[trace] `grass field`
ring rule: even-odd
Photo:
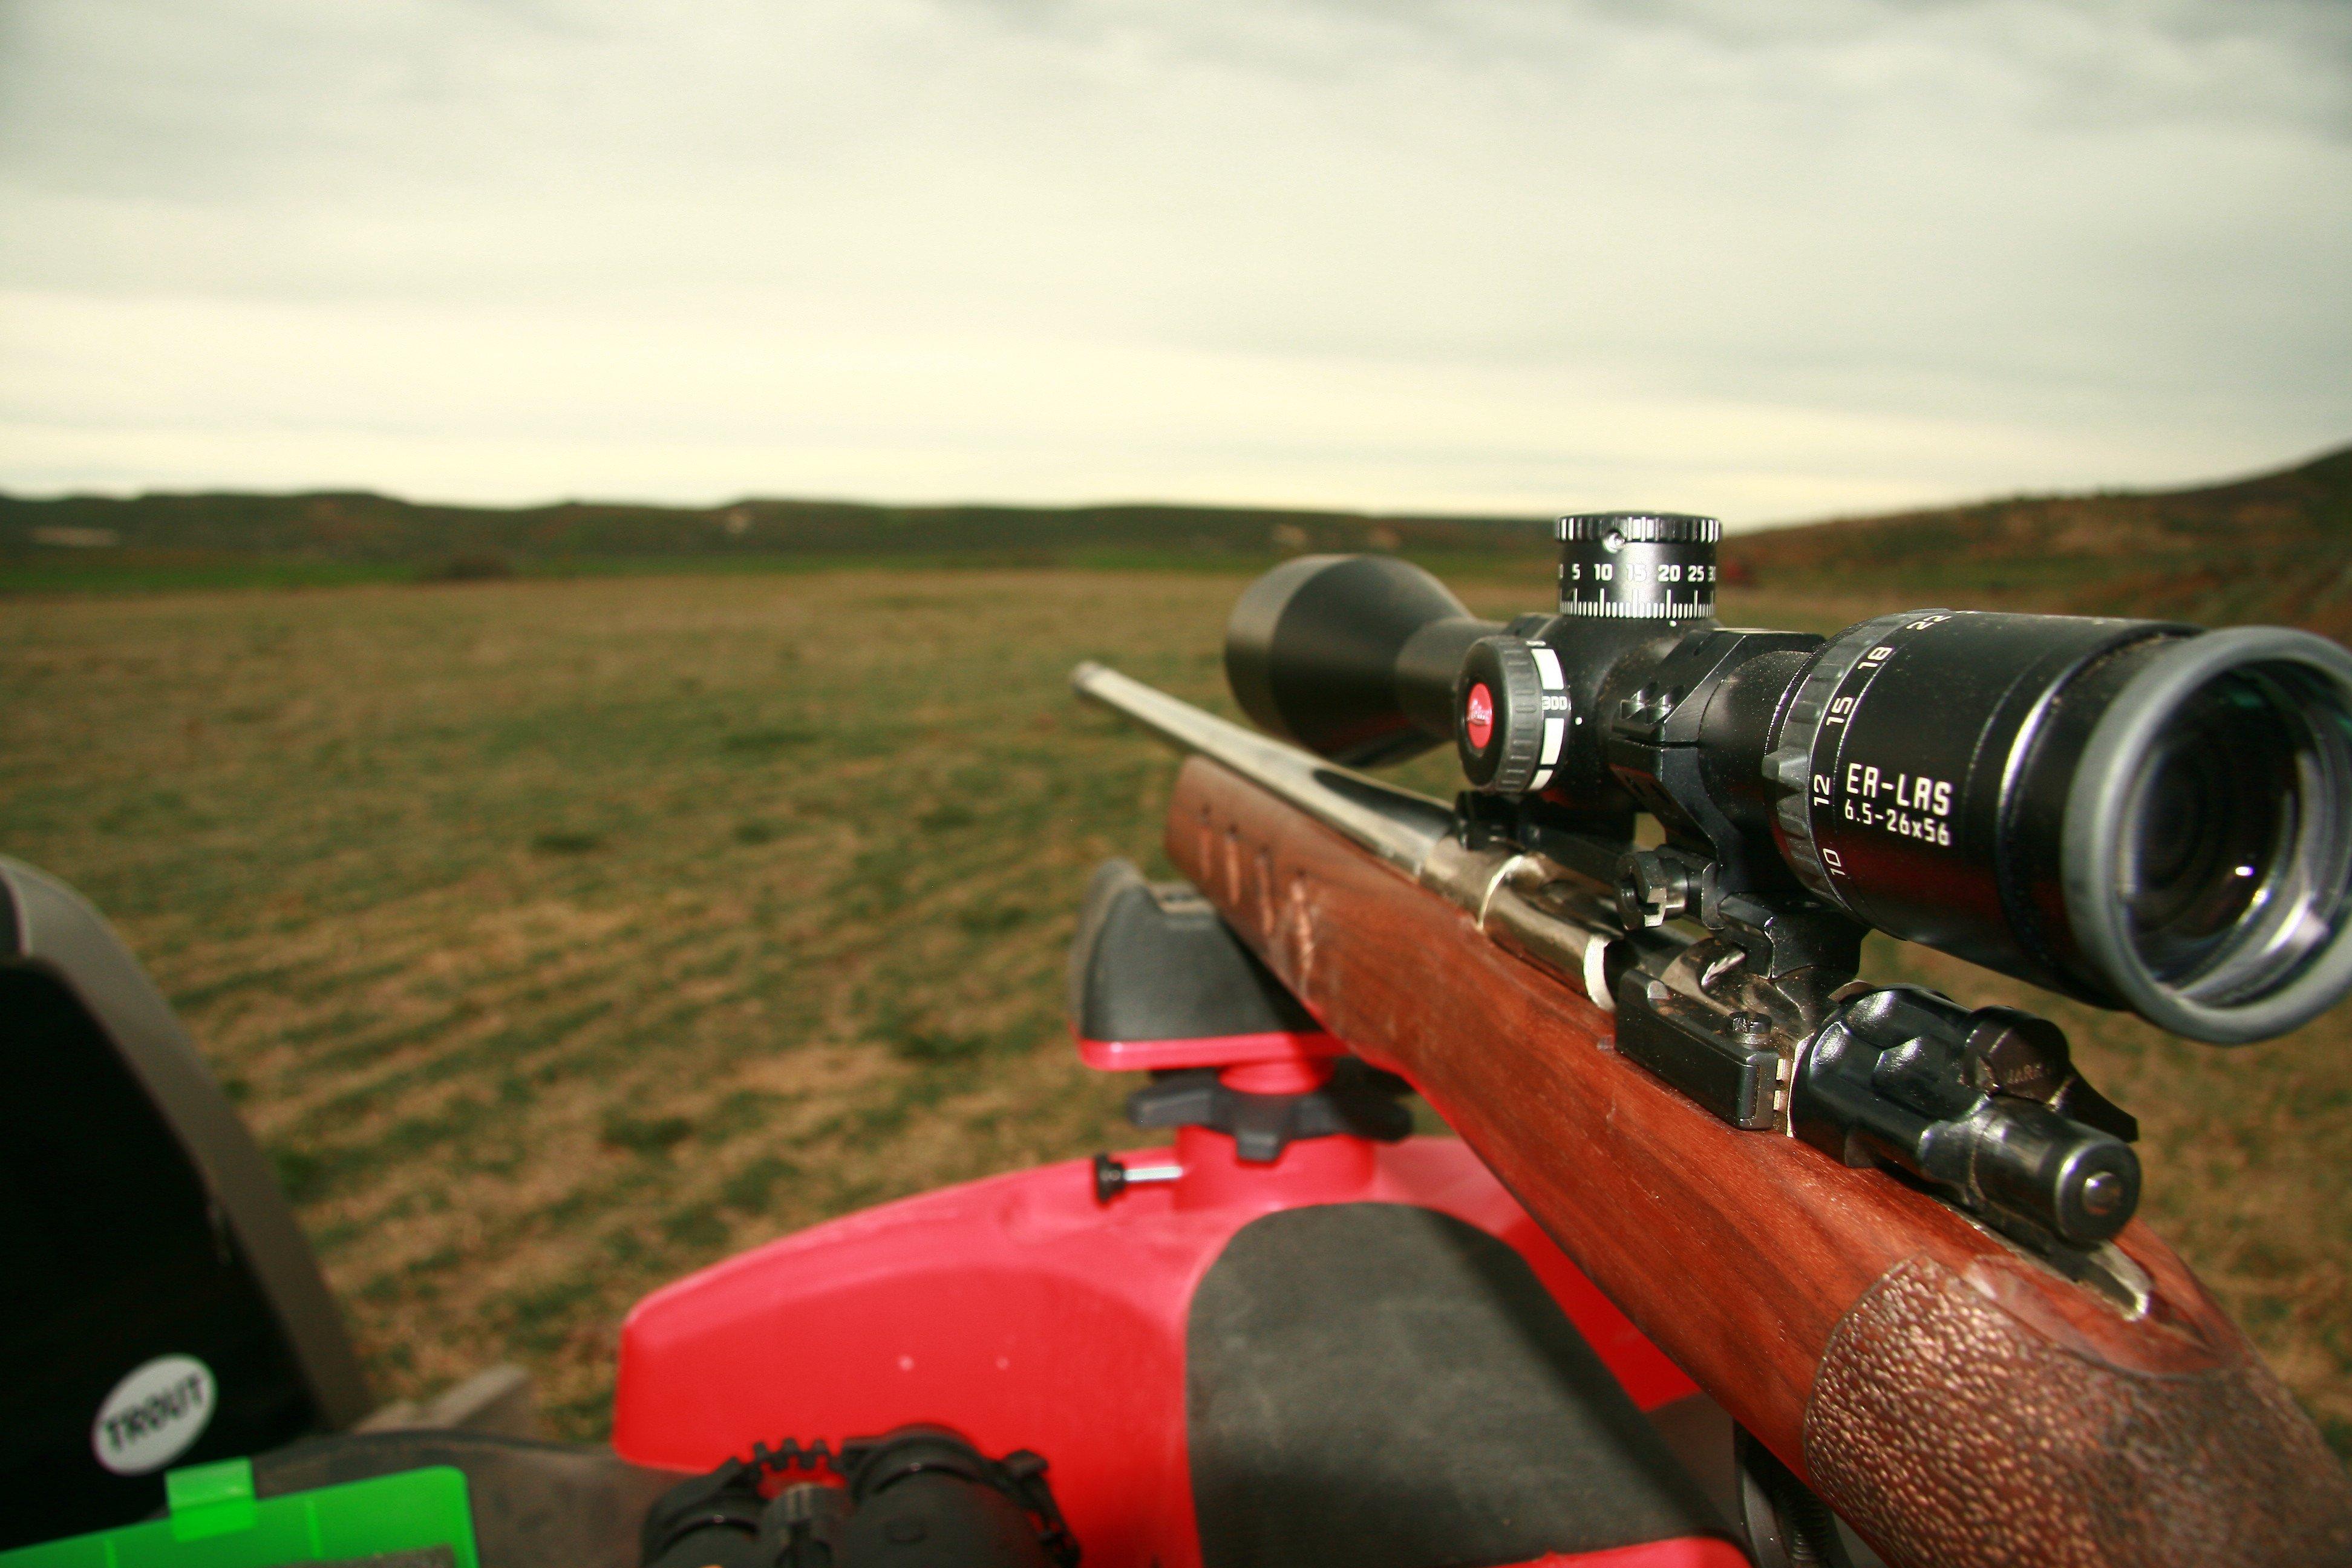
[[[12,736],[0,759],[0,849],[69,879],[105,910],[164,987],[278,1165],[386,1396],[428,1393],[496,1359],[529,1364],[562,1433],[603,1430],[618,1319],[637,1296],[684,1271],[830,1215],[948,1182],[1130,1142],[1117,1110],[1128,1087],[1076,1067],[1061,1016],[1060,966],[1084,877],[1106,855],[1154,861],[1171,758],[1066,695],[1066,670],[1088,656],[1227,711],[1215,649],[1239,577],[1166,571],[844,571],[14,598],[0,606],[0,676]],[[2226,1054],[2168,1040],[2131,1021],[2056,1005],[2095,1079],[2142,1119],[2150,1216],[2204,1272],[2339,1447],[2352,1447],[2352,1031],[2339,1014],[2289,1041]],[[1976,1000],[2030,1000],[2024,989],[1890,945],[1874,962]],[[1783,595],[1733,605],[1737,619],[1826,627],[1885,606]],[[1466,584],[1465,597],[1488,613],[1538,604],[1542,578]]]

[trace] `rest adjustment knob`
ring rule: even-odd
[[[1455,736],[1462,766],[1472,787],[1486,793],[1513,795],[1538,793],[1549,785],[1564,750],[1570,716],[1570,699],[1559,657],[1549,647],[1517,637],[1498,634],[1480,639],[1470,647],[1457,675],[1454,692]]]

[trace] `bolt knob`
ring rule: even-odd
[[[1514,795],[1537,793],[1549,786],[1565,745],[1570,700],[1559,658],[1549,647],[1517,637],[1499,635],[1480,639],[1468,650],[1457,675],[1454,692],[1455,736],[1461,763],[1471,786],[1485,793]]]

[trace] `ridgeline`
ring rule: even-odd
[[[1825,589],[1907,604],[2136,616],[2210,624],[2273,623],[2305,626],[2341,639],[2352,638],[2352,446],[2286,469],[2241,480],[2178,490],[2021,498],[1742,534],[1726,542],[1725,560],[1761,585]]]
[[[282,495],[217,493],[32,500],[0,496],[0,592],[646,573],[795,570],[849,564],[1146,567],[1244,572],[1303,551],[1394,551],[1446,574],[1539,573],[1552,544],[1542,521],[1156,505],[888,507],[845,502],[751,500],[703,510],[586,501],[514,509],[420,504],[361,491]],[[2290,468],[2245,479],[2179,490],[2028,497],[1738,534],[1724,546],[1727,581],[1768,588],[1947,605],[2168,616],[2212,624],[2273,620],[2352,637],[2352,446]]]
[[[1352,513],[1140,504],[1050,509],[1002,506],[893,507],[835,501],[748,500],[708,510],[585,501],[514,509],[420,504],[365,492],[294,494],[150,494],[126,499],[78,496],[46,500],[0,497],[0,585],[31,586],[45,577],[333,581],[406,576],[431,580],[683,570],[781,570],[843,564],[1249,568],[1292,552],[1392,551],[1424,560],[1495,559],[1531,563],[1549,551],[1549,531],[1542,521],[1381,517]]]

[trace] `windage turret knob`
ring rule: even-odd
[[[1570,719],[1570,700],[1559,658],[1550,647],[1516,636],[1499,635],[1478,639],[1465,657],[1455,684],[1455,738],[1464,772],[1473,787],[1486,793],[1514,795],[1538,793],[1549,786],[1562,752]]]

